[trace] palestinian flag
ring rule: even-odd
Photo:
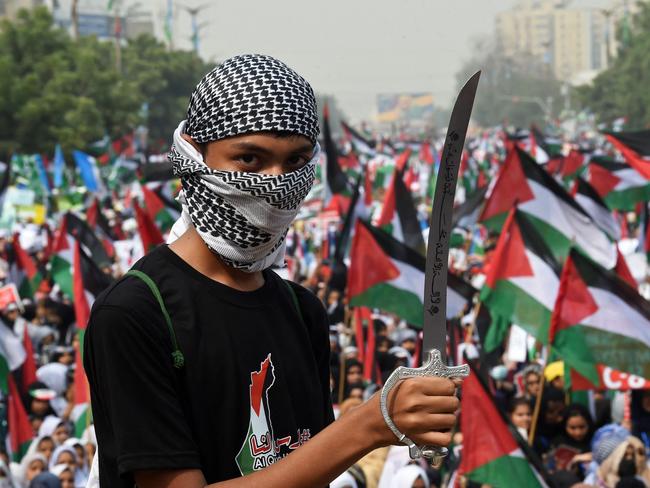
[[[338,162],[339,155],[339,151],[331,134],[329,120],[329,110],[326,104],[323,113],[323,129],[324,149],[326,157],[326,172],[328,191],[330,195],[341,195],[349,198],[351,193],[347,177],[341,168]]]
[[[84,249],[98,266],[103,267],[111,264],[111,260],[104,245],[86,221],[82,219],[72,212],[67,212],[65,220],[67,233],[72,236],[81,243]]]
[[[450,272],[448,273],[447,296],[447,306],[446,315],[448,319],[457,317],[462,313],[466,311],[468,305],[471,304],[473,298],[477,291],[473,286],[462,278]]]
[[[75,342],[75,367],[73,380],[74,384],[74,397],[75,405],[71,413],[71,419],[74,424],[74,437],[81,438],[84,432],[92,422],[91,418],[89,385],[85,373],[83,365],[83,348],[85,329],[78,330],[78,341]]]
[[[562,158],[559,174],[566,180],[582,173],[586,168],[585,164],[587,159],[583,153],[575,149],[571,149],[568,155]]]
[[[356,153],[372,157],[376,155],[375,147],[376,143],[363,135],[354,129],[345,122],[341,121],[341,125],[344,131],[346,138],[351,144]]]
[[[133,202],[138,229],[145,254],[157,246],[165,242],[163,236],[151,217],[139,207],[136,201]]]
[[[524,140],[522,144],[523,148],[535,159],[538,164],[546,164],[550,162],[553,156],[551,150],[545,142],[545,138],[537,128],[532,127],[528,139]]]
[[[650,129],[631,132],[610,132],[606,133],[606,137],[623,156],[628,164],[637,170],[645,179],[650,179]]]
[[[417,217],[417,212],[415,208],[411,193],[407,188],[402,178],[403,172],[396,165],[393,175],[392,183],[386,193],[380,216],[376,223],[377,226],[383,228],[399,241],[404,243],[409,247],[417,251],[421,254],[425,255],[425,245],[420,224]]]
[[[62,219],[60,226],[55,235],[52,250],[52,255],[50,259],[51,275],[53,280],[61,289],[64,294],[71,299],[74,297],[72,274],[73,254],[73,250],[75,241],[74,237],[69,234],[67,228],[67,222],[69,214],[65,214]]]
[[[346,215],[337,239],[335,239],[334,252],[332,258],[331,274],[328,284],[328,288],[342,291],[346,288],[347,272],[347,267],[344,262],[344,258],[348,252],[350,238],[357,218],[365,218],[366,209],[364,204],[360,197],[360,190],[363,174],[359,174],[356,181],[355,188],[350,203],[350,208]]]
[[[147,185],[141,185],[144,202],[144,207],[151,219],[155,222],[163,232],[168,232],[176,221],[176,218],[169,212],[165,203],[156,193],[147,187]]]
[[[34,437],[32,426],[27,413],[23,405],[20,394],[14,380],[10,374],[7,381],[8,385],[7,412],[7,425],[9,440],[8,444],[11,450],[10,454],[13,461],[19,463],[27,451]]]
[[[351,261],[348,274],[348,295],[351,306],[363,306],[380,309],[397,315],[416,327],[422,327],[423,317],[423,304],[422,295],[424,287],[425,269],[425,257],[395,239],[385,232],[359,219],[356,224],[350,257]],[[447,318],[453,318],[471,299],[474,290],[459,278],[449,276],[448,285]]]
[[[28,391],[28,387],[38,379],[36,373],[37,369],[36,362],[34,358],[34,351],[32,341],[28,331],[28,327],[24,327],[22,333],[23,334],[22,343],[25,353],[25,359],[21,368],[21,387],[22,391]]]
[[[96,297],[111,284],[111,279],[102,271],[97,266],[94,262],[83,250],[80,243],[76,241],[73,246],[73,290],[74,306],[77,328],[81,329],[85,329],[89,319],[92,305]]]
[[[486,484],[496,488],[507,487],[524,487],[528,488],[543,487],[547,485],[534,465],[532,455],[526,447],[520,444],[515,436],[493,402],[492,396],[483,386],[474,371],[463,381],[460,423],[462,433],[472,433],[464,436],[459,473],[467,479],[480,484]]]
[[[480,298],[490,311],[492,322],[484,341],[484,347],[487,352],[494,350],[501,344],[511,323],[516,323],[542,342],[546,343],[553,309],[559,286],[560,268],[549,249],[539,235],[530,221],[523,212],[513,209],[510,213],[499,239],[492,259],[489,263],[485,285],[482,289]]]
[[[97,198],[94,198],[93,201],[86,211],[86,220],[91,229],[101,242],[108,256],[112,258],[115,257],[116,252],[114,246],[115,235],[102,211]]]
[[[464,202],[453,209],[452,222],[452,228],[457,226],[464,227],[473,227],[477,222],[481,208],[481,206],[485,201],[485,197],[489,187],[486,185],[474,191],[466,197]]]
[[[519,210],[527,215],[558,261],[562,261],[566,257],[573,242],[582,248],[591,257],[610,269],[616,264],[616,247],[571,195],[523,150],[516,148],[508,153],[483,210],[480,219],[488,228],[498,231],[510,209],[517,205]]]
[[[33,297],[35,293],[39,288],[42,281],[42,277],[30,255],[21,247],[18,232],[13,237],[13,248],[15,261],[11,267],[15,267],[12,278],[13,278],[21,297]]]
[[[559,354],[567,364],[594,384],[599,384],[597,364],[601,364],[645,378],[650,378],[650,303],[640,296],[636,290],[618,277],[614,272],[601,267],[572,249],[562,272],[560,288],[553,315],[549,339],[553,350]]]
[[[26,359],[26,352],[21,338],[17,337],[11,329],[0,319],[0,392],[6,393],[8,390],[8,380],[11,371],[15,371],[23,365]]]
[[[418,157],[421,162],[425,163],[430,166],[434,164],[435,159],[432,148],[431,143],[426,141],[421,144],[419,151]]]
[[[621,231],[620,226],[609,209],[596,190],[581,177],[576,177],[572,191],[575,199],[593,220],[612,240],[617,241],[621,239]]]
[[[593,156],[590,161],[588,167],[588,180],[610,209],[633,211],[637,203],[650,200],[650,182],[632,166],[626,163],[619,162],[611,158],[600,156]]]

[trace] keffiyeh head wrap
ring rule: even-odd
[[[187,114],[187,124],[184,131],[197,143],[203,143],[252,132],[267,131],[286,131],[305,136],[315,144],[319,132],[318,119],[314,92],[307,81],[282,62],[269,56],[252,54],[232,57],[203,77],[191,96]]]

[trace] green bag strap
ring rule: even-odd
[[[302,325],[304,326],[305,324],[304,318],[301,310],[297,296],[294,289],[293,288],[288,281],[283,279],[282,281],[286,286],[292,298],[295,308],[300,319]]]
[[[127,272],[126,275],[137,277],[143,281],[149,288],[154,296],[157,300],[160,307],[169,331],[170,336],[174,350],[172,353],[172,362],[175,369],[182,369],[184,366],[185,360],[182,352],[179,347],[171,319],[165,305],[161,294],[157,286],[154,282],[148,275],[141,271],[132,269]]]

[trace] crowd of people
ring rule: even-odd
[[[450,336],[455,335],[457,350],[448,350],[452,358],[460,357],[480,365],[479,369],[488,381],[495,405],[506,415],[524,445],[530,445],[530,461],[538,463],[548,482],[558,487],[591,486],[613,488],[650,487],[650,390],[618,391],[591,391],[582,398],[565,388],[565,373],[562,361],[546,362],[544,349],[537,344],[524,360],[513,361],[503,347],[490,355],[483,354],[481,332],[489,325],[489,313],[479,306],[476,296],[459,317],[450,321]],[[33,439],[24,453],[0,451],[0,487],[22,488],[60,486],[65,488],[85,486],[97,447],[90,415],[79,418],[75,369],[80,368],[78,323],[72,298],[65,294],[52,275],[52,244],[61,214],[54,214],[46,226],[20,221],[0,238],[0,278],[4,285],[15,283],[16,243],[22,242],[42,279],[34,294],[5,304],[1,319],[14,341],[4,339],[2,355],[9,358],[11,344],[20,344],[34,359],[36,382],[23,382],[24,366],[10,368],[31,426]],[[373,308],[369,321],[359,329],[345,287],[331,285],[337,270],[331,247],[347,213],[328,212],[302,216],[292,227],[287,237],[287,268],[277,271],[312,291],[324,303],[330,326],[332,400],[337,418],[345,415],[378,391],[395,367],[419,365],[422,357],[420,330],[396,314]],[[339,488],[466,486],[479,486],[457,470],[463,454],[463,437],[477,434],[457,430],[451,451],[440,470],[410,459],[405,445],[374,450],[340,476],[331,486]],[[479,288],[497,239],[474,222],[467,232],[468,239],[452,252],[452,270]],[[130,252],[112,255],[113,262],[102,270],[113,279],[119,279],[142,252],[133,206],[124,200],[103,199],[101,210],[112,227],[120,223],[123,242],[131,242]],[[489,158],[479,138],[466,163],[480,174],[480,161],[503,159],[503,143],[493,135]],[[427,189],[418,183],[417,171],[427,163],[415,160],[412,187],[419,196],[415,203],[422,226],[426,230]],[[644,231],[641,214],[627,213],[629,239],[640,239]],[[385,190],[378,187],[369,206],[370,216],[380,213]],[[8,439],[11,426],[5,394],[0,430]],[[384,154],[374,160],[377,167],[395,159]],[[488,181],[499,165],[485,170],[483,176]],[[82,206],[76,213],[85,220],[89,206]],[[370,327],[374,338],[370,356],[367,343]],[[460,415],[472,415],[471,408],[460,411]],[[129,201],[138,198],[129,192]],[[478,162],[476,152],[484,152]]]

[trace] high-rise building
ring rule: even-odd
[[[613,0],[609,9],[587,8],[571,8],[567,0],[524,0],[512,9],[499,13],[496,18],[496,40],[499,51],[509,57],[528,55],[547,66],[557,79],[572,83],[581,83],[587,81],[602,69],[606,68],[616,50],[615,27],[628,12],[627,2],[623,0]]]

